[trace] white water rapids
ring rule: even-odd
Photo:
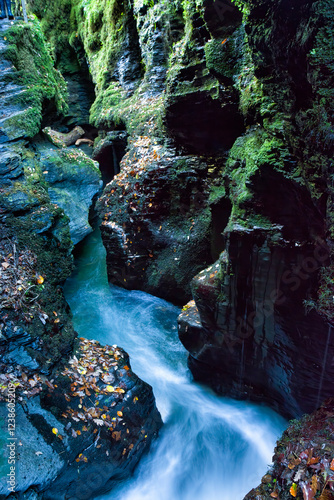
[[[219,397],[207,388],[193,382],[186,363],[187,353],[178,339],[176,318],[181,310],[163,300],[139,291],[128,291],[108,285],[105,264],[105,253],[98,231],[96,231],[87,237],[76,260],[76,270],[65,286],[65,295],[73,313],[74,325],[80,336],[95,339],[105,344],[117,344],[129,352],[132,370],[141,378],[152,385],[158,408],[165,424],[147,455],[143,457],[133,477],[121,483],[117,489],[103,496],[103,500],[241,500],[249,490],[257,485],[270,464],[276,440],[286,426],[285,420],[266,407]]]

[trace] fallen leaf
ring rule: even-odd
[[[294,497],[298,496],[297,495],[297,484],[295,483],[293,483],[289,490],[291,495]]]
[[[114,431],[112,434],[112,438],[116,440],[117,441],[119,441],[121,438],[121,431]]]
[[[52,432],[57,435],[58,433],[58,429],[56,428],[52,428]]]

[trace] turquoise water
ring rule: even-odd
[[[165,424],[150,451],[141,461],[133,477],[120,484],[119,488],[102,497],[103,500],[241,500],[250,489],[258,484],[270,463],[276,440],[286,426],[285,420],[268,408],[216,396],[210,389],[193,382],[186,363],[187,353],[178,339],[176,322],[180,309],[163,300],[139,291],[128,291],[108,285],[105,264],[105,253],[98,230],[87,237],[76,260],[76,270],[65,286],[65,295],[74,315],[74,325],[80,336],[98,340],[102,343],[117,344],[129,352],[132,370],[153,387],[158,407]]]

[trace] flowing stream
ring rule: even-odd
[[[74,325],[80,336],[123,347],[129,353],[132,369],[137,375],[152,385],[158,408],[165,424],[147,455],[143,457],[133,477],[125,481],[115,490],[101,498],[105,500],[241,500],[249,490],[257,485],[270,464],[276,440],[286,426],[285,420],[266,407],[219,397],[207,388],[193,382],[186,363],[187,353],[178,339],[176,320],[180,309],[163,300],[139,291],[128,291],[108,285],[105,262],[105,252],[97,229],[81,244],[76,263],[76,269],[65,285],[65,295],[74,315]]]

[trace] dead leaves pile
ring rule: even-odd
[[[299,421],[294,421],[283,435],[278,445],[274,459],[274,478],[270,483],[270,497],[280,500],[291,498],[297,498],[301,500],[334,500],[334,400],[327,400],[322,407],[311,415],[306,415]]]
[[[1,365],[0,368],[1,372],[0,377],[0,401],[4,401],[7,399],[8,387],[9,383],[13,384],[16,388],[17,392],[17,398],[20,402],[25,398],[30,398],[42,392],[43,387],[46,377],[35,374],[30,375],[22,370],[22,368],[18,365],[15,369],[11,369],[11,371],[8,371],[8,367],[5,365]]]
[[[293,482],[289,488],[289,494],[295,498],[303,498],[303,500],[311,500],[315,499],[326,500],[334,500],[334,458],[330,460],[328,457],[313,456],[313,448],[303,450],[298,456],[291,455],[290,460],[284,462],[287,468],[294,472],[292,478]],[[280,500],[280,489],[277,485],[270,494],[270,497]]]
[[[36,313],[44,319],[44,314],[38,302],[40,291],[40,287],[42,287],[44,282],[44,277],[39,274],[36,270],[37,258],[35,254],[29,250],[17,249],[15,241],[10,239],[5,239],[0,242],[0,310],[11,310],[23,312],[24,320],[29,323]],[[2,319],[6,320],[6,315],[2,315]]]
[[[109,414],[110,409],[116,406],[118,402],[122,401],[126,388],[124,383],[114,384],[117,380],[116,371],[122,369],[131,377],[130,368],[124,362],[124,356],[117,346],[102,346],[96,341],[80,338],[80,344],[78,356],[74,355],[61,373],[70,380],[69,390],[62,394],[68,404],[66,411],[62,413],[63,417],[77,423],[81,422],[82,428],[75,430],[71,428],[72,437],[76,437],[89,429],[89,425],[93,424],[98,427],[106,427],[110,430],[116,429],[117,424],[123,421],[123,410],[118,410],[113,417]],[[111,436],[117,441],[121,438],[121,431],[114,431]],[[106,406],[103,402],[105,400],[104,396],[113,396],[113,401]],[[54,390],[52,384],[49,389]]]

